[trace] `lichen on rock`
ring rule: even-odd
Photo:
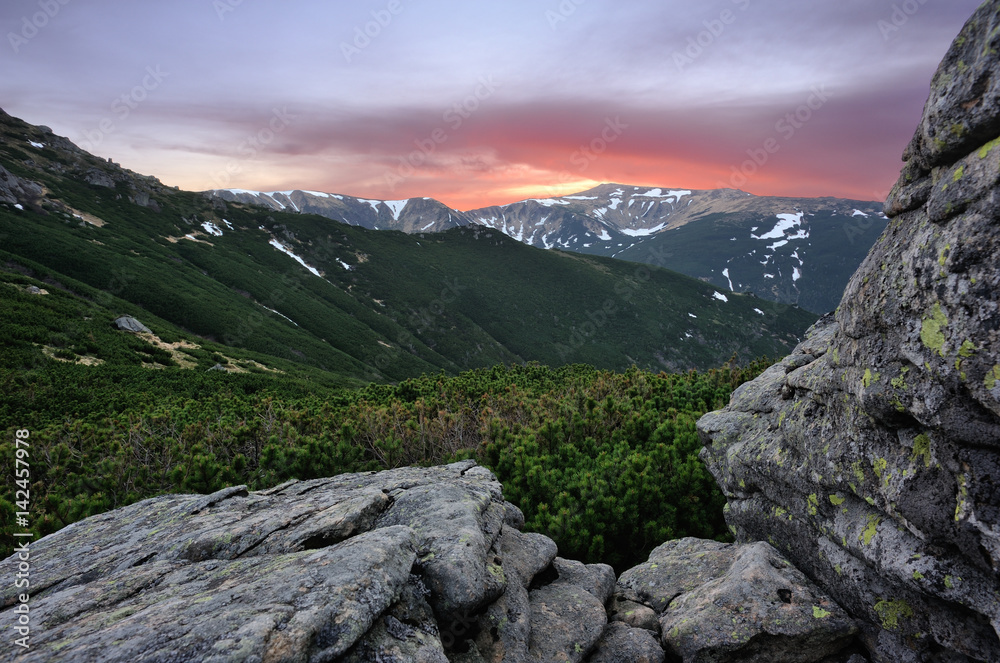
[[[885,207],[891,224],[848,286],[839,310],[819,321],[789,360],[737,391],[727,409],[706,415],[699,423],[704,458],[729,498],[727,520],[741,541],[769,540],[865,625],[862,637],[876,661],[894,663],[926,660],[1000,661],[1000,416],[1000,240],[998,183],[1000,170],[1000,1],[984,2],[964,28],[936,73],[922,121],[904,155],[907,164]]]

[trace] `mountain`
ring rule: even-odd
[[[698,191],[605,184],[576,195],[528,201],[468,212],[472,221],[495,228],[524,243],[545,248],[557,248],[651,264],[675,270],[737,292],[751,292],[760,297],[822,313],[835,309],[848,281],[886,225],[881,203],[824,198],[761,197],[730,189]]]
[[[343,195],[301,190],[265,193],[239,189],[209,190],[206,195],[231,202],[261,205],[277,211],[286,211],[308,214],[316,214],[355,226],[376,230],[396,230],[412,234],[416,233],[437,232],[468,224],[469,220],[465,214],[449,208],[444,204],[430,198],[417,198],[393,201],[370,200]]]
[[[318,214],[352,225],[373,229],[392,229],[410,233],[438,232],[454,227],[476,224],[495,229],[529,246],[605,256],[666,267],[732,291],[753,293],[759,297],[821,313],[835,308],[850,277],[886,225],[881,203],[827,198],[762,197],[731,189],[697,191],[605,184],[574,195],[525,201],[463,212],[426,197],[388,202],[318,192],[294,191],[264,193],[240,190],[214,190],[206,194],[223,200],[262,205],[275,210]]]
[[[710,285],[673,272],[601,257],[533,249],[492,229],[469,225],[426,236],[353,227],[315,214],[285,212],[177,190],[90,155],[43,127],[34,127],[0,114],[0,236],[0,280],[14,287],[0,288],[4,307],[28,307],[29,315],[5,326],[3,343],[18,357],[43,357],[44,348],[73,361],[112,360],[112,353],[98,342],[112,317],[128,312],[170,342],[246,353],[246,359],[274,369],[281,362],[310,366],[353,381],[397,380],[417,374],[534,361],[556,365],[579,362],[619,370],[634,365],[655,370],[718,366],[734,356],[744,360],[787,352],[816,317],[802,310],[771,305],[752,296],[725,294]],[[29,286],[74,296],[77,310],[69,321],[23,294]],[[164,357],[160,367],[179,363]]]

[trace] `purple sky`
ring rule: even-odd
[[[154,3],[101,0],[5,0],[0,7],[5,37],[0,49],[0,108],[31,123],[47,125],[96,154],[185,189],[236,188],[275,190],[298,188],[390,199],[429,195],[462,209],[584,190],[600,182],[692,188],[734,186],[760,195],[835,196],[882,200],[899,173],[901,153],[916,127],[934,70],[979,0],[656,0],[369,0],[351,3],[310,0],[174,0]]]

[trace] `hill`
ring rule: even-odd
[[[151,330],[195,344],[213,343],[331,372],[348,381],[395,380],[420,374],[536,360],[551,364],[583,362],[612,370],[636,366],[658,370],[718,366],[734,356],[744,359],[787,352],[816,317],[800,309],[772,306],[751,296],[724,295],[711,286],[672,272],[604,258],[535,250],[490,229],[466,226],[428,235],[368,231],[309,214],[287,213],[182,192],[89,155],[49,130],[1,116],[0,173],[0,230],[4,282],[22,285],[12,274],[60,285],[76,296],[92,299],[103,292],[116,298],[95,322],[130,310],[141,318],[169,323]],[[65,352],[83,348],[92,359],[108,358],[75,338],[63,339],[49,327],[49,344]],[[39,328],[29,325],[4,342],[37,354]],[[90,334],[85,324],[78,335]]]

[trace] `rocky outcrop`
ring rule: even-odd
[[[21,201],[32,201],[42,195],[42,189],[38,184],[16,176],[0,165],[0,202],[4,202],[12,205],[17,204]]]
[[[555,544],[543,535],[520,532],[524,515],[503,498],[500,485],[489,471],[469,461],[438,468],[411,468],[285,484],[257,493],[238,485],[208,496],[162,496],[79,522],[30,545],[32,647],[16,660],[26,663],[55,661],[150,662],[339,661],[355,663],[553,663],[663,663],[665,645],[682,654],[684,661],[781,661],[767,657],[795,646],[830,654],[852,639],[854,627],[841,611],[767,545],[745,548],[691,540],[659,548],[648,564],[624,575],[618,585],[611,567],[559,559]],[[0,589],[0,617],[15,624],[23,590],[10,584]],[[624,608],[653,619],[610,619]],[[684,586],[686,594],[667,597],[664,588]],[[705,633],[720,637],[719,647],[705,641]],[[787,587],[789,600],[783,604],[780,589]]]
[[[961,32],[936,74],[922,121],[904,156],[907,164],[885,207],[891,224],[848,287],[838,312],[819,322],[792,355],[737,391],[726,410],[706,415],[698,425],[706,446],[703,457],[729,497],[727,519],[739,541],[769,541],[864,624],[862,636],[874,659],[886,663],[1000,661],[1000,269],[1000,194],[1000,1],[985,2]]]
[[[141,333],[152,333],[151,330],[136,319],[130,316],[121,316],[113,322],[115,328],[121,331],[125,331],[138,334]]]

